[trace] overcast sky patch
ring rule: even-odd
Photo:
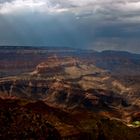
[[[4,0],[0,0],[0,45],[16,45],[14,44],[22,45],[28,45],[63,46],[67,46],[81,48],[90,48],[98,50],[112,49],[119,50],[126,50],[134,52],[136,51],[140,53],[139,41],[140,35],[140,0],[66,0]],[[124,43],[125,47],[122,47]]]

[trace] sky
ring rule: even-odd
[[[128,51],[136,53],[140,53],[140,0],[0,0],[0,45],[7,45],[14,46],[12,45],[27,46],[53,46],[57,47],[62,46],[87,49],[91,49],[99,51],[106,50],[111,50]]]

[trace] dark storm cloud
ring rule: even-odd
[[[131,51],[140,53],[139,41],[140,35],[140,4],[139,0],[81,0],[18,0],[0,0],[0,44],[15,45],[33,45],[66,46],[80,47],[84,48],[100,50],[108,49],[123,50]]]

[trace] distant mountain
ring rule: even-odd
[[[89,61],[94,64],[98,67],[105,69],[109,71],[113,74],[132,75],[139,75],[140,73],[140,54],[133,54],[128,52],[116,51],[108,51],[98,52],[90,50],[80,50],[71,48],[61,47],[60,48],[56,47],[35,47],[29,46],[31,47],[27,47],[21,46],[23,47],[15,46],[1,46],[0,49],[0,77],[5,77],[3,76],[22,74],[20,73],[31,71],[40,63],[47,60],[48,57],[58,55],[56,56],[65,57],[74,57]]]

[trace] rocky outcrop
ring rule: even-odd
[[[3,139],[9,140],[14,139],[18,140],[18,139],[22,140],[29,139],[35,139],[33,140],[41,139],[50,140],[54,139],[57,140],[61,140],[61,137],[59,133],[56,128],[49,123],[46,118],[44,118],[43,114],[42,114],[39,112],[35,112],[34,109],[30,110],[27,108],[21,105],[18,100],[4,100],[0,99],[0,124],[2,129],[0,129],[0,139],[5,140]]]
[[[66,139],[73,140],[98,140],[102,138],[103,139],[111,140],[112,139],[116,140],[118,139],[122,140],[125,138],[124,137],[129,140],[135,139],[139,139],[140,137],[139,132],[139,128],[131,128],[127,126],[121,122],[117,120],[109,119],[100,115],[96,113],[95,114],[90,112],[84,111],[69,112],[65,112],[59,109],[46,105],[43,101],[39,101],[35,102],[27,100],[11,99],[0,99],[0,124],[3,129],[0,129],[0,137],[2,140],[4,139],[9,140],[14,139],[18,140],[19,139],[31,139],[38,140],[36,139],[55,140],[68,140]]]

